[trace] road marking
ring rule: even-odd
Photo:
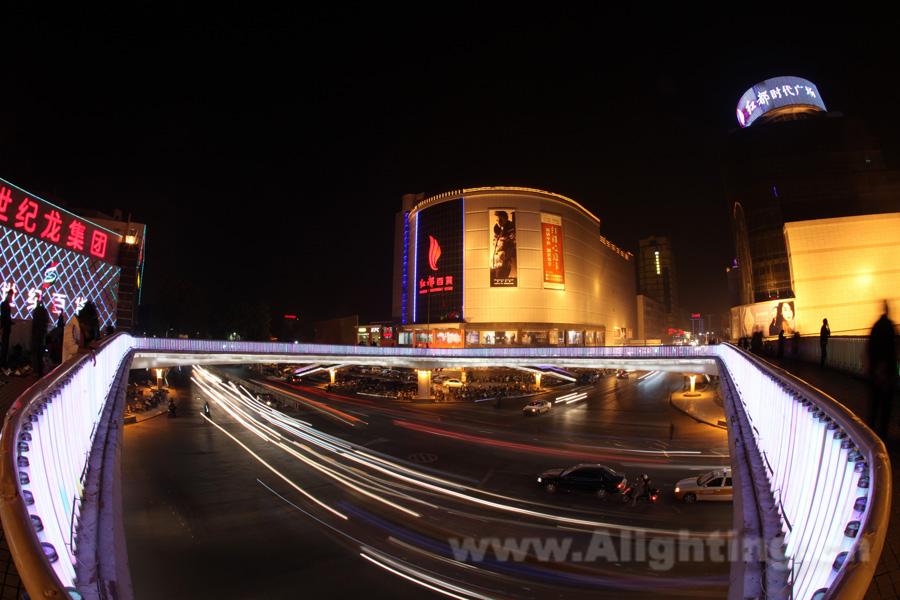
[[[428,453],[412,453],[407,458],[408,461],[419,464],[430,464],[435,462],[438,460],[438,456],[436,454]]]

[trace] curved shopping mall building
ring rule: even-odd
[[[397,343],[439,347],[531,345],[620,345],[635,334],[635,280],[633,255],[617,247],[600,234],[600,219],[574,200],[555,193],[520,187],[484,187],[452,191],[430,197],[406,195],[396,222],[394,292],[394,320],[400,325]]]

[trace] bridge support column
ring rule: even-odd
[[[332,385],[335,384],[336,380],[336,369],[334,368],[330,368],[329,370],[330,382]]]
[[[540,389],[541,388],[542,374],[543,373],[535,373],[535,384],[538,389]]]
[[[418,391],[416,399],[421,400],[432,399],[432,370],[422,369],[424,370],[417,370],[418,384]]]
[[[467,381],[467,376],[466,372],[464,368],[461,368],[460,371],[461,372],[460,379],[462,383],[466,383]]]

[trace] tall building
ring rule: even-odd
[[[741,127],[727,137],[724,164],[724,183],[731,216],[740,278],[740,303],[746,304],[794,297],[784,231],[786,222],[900,211],[900,173],[887,168],[877,144],[861,120],[828,111],[816,86],[810,81],[795,77],[778,77],[758,83],[745,92],[738,104],[738,122]]]
[[[738,292],[737,305],[732,308],[732,337],[747,336],[758,330],[771,337],[781,332],[816,333],[822,318],[828,318],[834,332],[864,332],[881,310],[883,298],[894,304],[900,301],[893,265],[897,245],[895,213],[900,212],[900,172],[887,166],[877,143],[860,119],[828,111],[814,83],[797,77],[777,77],[756,84],[745,92],[738,103],[738,129],[729,134],[724,153],[723,174],[727,201],[731,215],[738,268],[728,271]]]
[[[679,319],[679,302],[676,271],[670,239],[659,235],[640,240],[638,258],[638,293],[649,297],[661,304],[667,316],[669,326],[674,326]]]

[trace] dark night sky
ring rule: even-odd
[[[727,306],[724,268],[733,255],[718,160],[722,139],[736,126],[734,104],[747,87],[770,76],[797,75],[815,81],[829,109],[864,117],[888,151],[896,152],[899,136],[894,114],[900,102],[896,24],[858,25],[779,21],[740,25],[733,21],[653,24],[644,16],[586,12],[523,12],[520,8],[498,15],[462,11],[398,15],[357,11],[248,14],[237,10],[196,15],[158,8],[141,13],[90,15],[79,9],[50,17],[5,15],[0,104],[0,176],[67,207],[119,208],[150,225],[145,301],[153,304],[184,289],[205,288],[214,302],[227,303],[238,297],[266,299],[275,312],[298,312],[311,319],[358,312],[366,319],[390,317],[393,217],[404,192],[436,193],[463,186],[526,185],[563,193],[581,202],[602,218],[605,236],[633,251],[640,236],[671,234],[677,251],[684,308],[709,312]]]

